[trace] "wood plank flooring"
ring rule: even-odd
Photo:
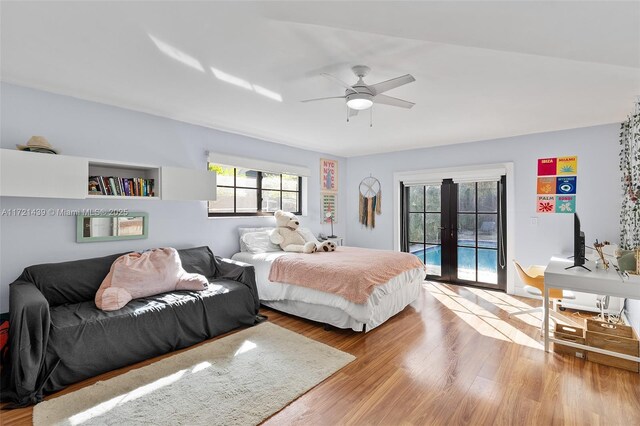
[[[366,334],[336,329],[325,330],[321,325],[267,309],[261,309],[271,322],[354,355],[356,360],[267,420],[265,425],[556,425],[640,425],[640,375],[592,363],[570,356],[544,352],[536,320],[531,315],[508,319],[508,313],[539,304],[533,300],[517,298],[501,293],[434,283],[425,283],[418,309],[408,308],[378,328]],[[31,424],[32,408],[0,412],[1,423],[5,425]],[[161,357],[122,369],[71,386],[60,395],[160,359]]]

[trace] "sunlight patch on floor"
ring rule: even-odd
[[[457,315],[462,320],[484,336],[514,343],[536,349],[543,350],[542,344],[489,311],[475,303],[461,296],[444,285],[437,283],[433,283],[426,288],[433,296],[437,300]],[[504,299],[496,298],[501,302],[500,305],[504,305]],[[503,306],[497,306],[498,302],[493,304],[504,310]]]
[[[531,305],[523,309],[505,301],[501,298],[497,297],[491,292],[484,290],[473,288],[465,288],[470,292],[479,297],[510,314],[519,312],[525,309],[531,309]],[[540,327],[542,319],[542,313],[532,313],[530,314],[525,314],[512,317],[512,319],[516,319],[534,327]],[[510,296],[508,297],[515,300],[518,300]]]

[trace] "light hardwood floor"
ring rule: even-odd
[[[261,310],[271,322],[354,355],[357,359],[266,421],[267,425],[403,424],[468,425],[533,425],[574,424],[640,425],[640,375],[584,361],[577,358],[544,352],[536,319],[530,316],[509,318],[507,313],[539,303],[532,300],[513,297],[501,293],[449,285],[425,283],[418,310],[409,307],[377,329],[365,334],[335,329],[325,330],[321,325],[266,309]],[[2,425],[31,424],[31,408],[2,412]],[[65,393],[154,361],[158,358],[74,385],[60,393]]]

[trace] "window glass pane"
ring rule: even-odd
[[[421,213],[410,213],[409,218],[409,240],[412,242],[424,242],[424,215]]]
[[[494,284],[498,284],[497,250],[488,250],[478,249],[478,281],[486,283]]]
[[[475,260],[476,252],[475,248],[458,247],[458,266],[457,275],[459,279],[465,280],[476,281],[476,262]]]
[[[426,266],[426,273],[429,275],[441,276],[441,255],[442,247],[439,245],[427,245],[426,250],[425,256],[426,260],[425,264]]]
[[[426,211],[439,212],[441,211],[441,185],[436,185],[432,186],[426,186]]]
[[[424,186],[413,186],[409,188],[409,210],[415,212],[420,212],[424,211]]]
[[[458,186],[458,212],[475,212],[475,183],[459,183]]]
[[[213,163],[208,163],[208,169],[217,173],[217,200],[208,203],[209,213],[249,213],[272,212],[281,208],[287,211],[298,212],[302,209],[299,203],[301,192],[299,177],[294,175],[269,173]],[[258,186],[259,182],[262,189],[261,205],[258,205]]]
[[[217,187],[217,201],[209,201],[209,213],[234,213],[234,207],[233,188]]]
[[[262,188],[265,189],[273,189],[280,190],[280,174],[263,173],[262,176]]]
[[[257,188],[257,171],[239,168],[236,171],[236,185],[239,187],[246,187]]]
[[[469,246],[475,246],[476,242],[476,218],[475,214],[458,214],[458,245]]]
[[[497,182],[478,182],[478,212],[497,212]]]
[[[282,174],[282,189],[287,190],[297,191],[299,190],[298,185],[299,187],[299,177],[297,176],[292,175]]]
[[[217,185],[228,186],[234,186],[234,167],[232,166],[221,165],[217,164],[209,163],[209,170],[217,172]]]
[[[269,212],[274,212],[280,209],[280,191],[262,191],[262,211]]]
[[[282,192],[282,210],[290,212],[299,212],[298,203],[298,192]]]
[[[236,191],[236,213],[254,213],[258,211],[257,200],[257,190],[253,189],[245,189],[238,188]]]
[[[478,246],[488,248],[497,248],[497,214],[478,214]]]
[[[426,232],[427,242],[432,243],[441,244],[441,228],[440,230],[441,222],[441,213],[426,213]]]

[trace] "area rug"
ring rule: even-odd
[[[126,425],[135,424],[158,425],[254,425],[269,417],[355,359],[353,356],[270,323],[264,323],[217,340],[74,392],[35,405],[33,417],[34,425]]]

